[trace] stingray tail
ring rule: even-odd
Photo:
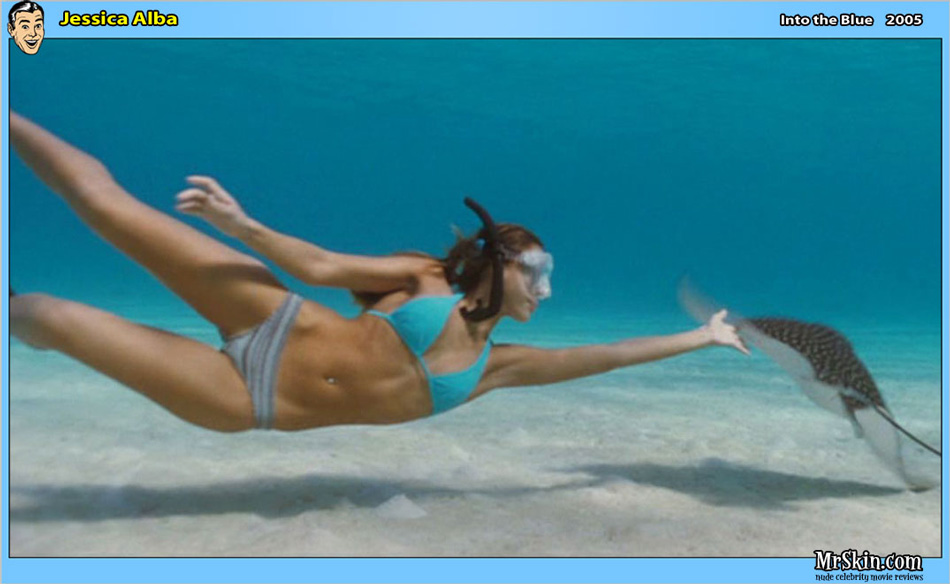
[[[854,415],[864,430],[866,443],[882,462],[899,476],[909,488],[915,491],[923,491],[933,488],[936,484],[933,479],[908,466],[905,458],[902,453],[902,442],[899,430],[904,431],[893,420],[883,408],[863,408],[854,411]]]
[[[926,443],[907,430],[892,417],[887,410],[876,404],[871,404],[878,413],[883,418],[895,428],[907,437],[925,449],[940,457],[942,455],[941,451]]]
[[[936,455],[941,456],[941,451],[923,441],[914,435],[897,422],[886,408],[869,400],[864,396],[857,392],[845,390],[841,390],[841,393],[861,402],[867,406],[872,407],[885,420],[897,430],[922,447]]]

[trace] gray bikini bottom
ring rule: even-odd
[[[253,329],[227,339],[221,350],[229,356],[244,378],[252,399],[257,429],[269,429],[273,427],[277,375],[280,358],[288,336],[303,301],[302,297],[289,292],[287,297],[277,310],[265,321]]]

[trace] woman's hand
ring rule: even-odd
[[[711,344],[716,345],[732,347],[747,355],[751,354],[737,333],[735,326],[725,323],[724,320],[727,314],[727,310],[723,309],[713,315],[708,322],[703,328],[708,333]]]
[[[250,224],[251,220],[238,203],[215,179],[205,176],[189,176],[186,180],[194,186],[179,193],[176,197],[176,210],[183,213],[200,217],[204,219],[226,234],[233,237],[239,237],[241,232]]]

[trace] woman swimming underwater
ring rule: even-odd
[[[210,177],[189,176],[192,187],[177,195],[177,211],[203,218],[225,234],[238,239],[306,284],[350,289],[367,310],[352,320],[289,292],[264,264],[137,200],[114,181],[108,170],[97,160],[15,113],[10,114],[10,142],[24,162],[99,235],[144,267],[219,329],[226,342],[223,351],[186,337],[136,324],[95,308],[43,294],[23,294],[10,297],[10,322],[13,335],[34,347],[58,350],[138,391],[186,421],[213,430],[230,432],[261,428],[296,430],[339,424],[384,424],[404,422],[440,413],[499,388],[554,383],[655,360],[714,345],[730,346],[747,353],[722,310],[698,329],[677,334],[555,350],[491,342],[491,332],[504,316],[526,323],[549,290],[552,259],[534,233],[514,224],[496,224],[475,202],[466,201],[486,224],[476,236],[460,239],[445,259],[416,255],[369,257],[336,253],[274,231],[247,216],[235,199]]]

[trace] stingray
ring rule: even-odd
[[[901,434],[939,457],[941,452],[913,435],[896,421],[868,369],[856,354],[850,342],[843,334],[828,326],[789,318],[744,318],[731,313],[728,319],[744,342],[762,351],[795,380],[807,397],[823,408],[850,421],[857,437],[864,439],[876,455],[913,490],[924,490],[935,486],[932,482],[909,472],[902,453]],[[685,278],[679,288],[680,303],[689,314],[700,322],[706,322],[710,316],[723,307],[701,296]]]

